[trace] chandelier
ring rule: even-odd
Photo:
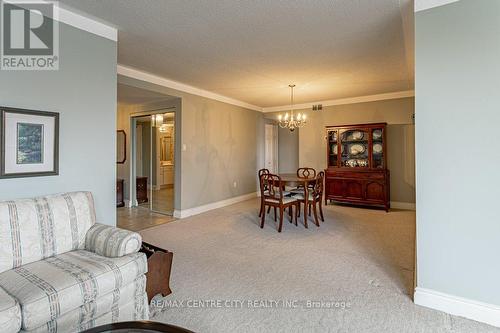
[[[280,128],[287,128],[293,132],[297,128],[303,127],[306,123],[306,115],[303,113],[298,113],[295,117],[294,110],[294,105],[293,96],[294,98],[293,90],[295,86],[293,83],[288,86],[291,88],[291,106],[290,115],[288,112],[283,116],[281,113],[278,117],[279,123]]]

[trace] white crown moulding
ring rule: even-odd
[[[290,110],[290,105],[264,108],[215,93],[162,77],[133,68],[119,64],[117,68],[118,75],[131,78],[169,88],[179,91],[207,98],[252,110],[266,113],[271,112]],[[306,103],[295,105],[293,109],[304,109],[312,107],[315,104],[321,104],[325,106],[349,104],[384,100],[411,97],[414,97],[414,90],[409,91],[405,91],[374,95],[342,99]]]
[[[162,77],[133,68],[118,64],[117,69],[117,74],[123,76],[143,81],[151,83],[183,92],[203,97],[233,105],[257,111],[262,112],[262,108],[251,104],[228,97],[212,92],[192,86],[179,82]]]
[[[75,13],[67,9],[59,7],[59,22],[61,22],[91,33],[104,38],[117,42],[118,40],[118,30],[114,27],[110,26],[94,20],[85,16]]]
[[[415,12],[417,12],[441,6],[460,1],[461,0],[415,0],[414,8]]]
[[[96,20],[84,15],[74,12],[68,8],[62,7],[58,1],[38,0],[34,0],[34,2],[47,3],[55,3],[57,7],[58,11],[54,16],[53,19],[59,21],[57,22],[63,23],[104,38],[117,42],[118,40],[118,29],[110,25],[96,21]],[[23,1],[17,0],[10,0],[13,4],[17,1],[21,2]]]
[[[294,110],[308,109],[317,104],[322,104],[323,107],[328,106],[362,103],[394,99],[413,97],[415,96],[414,90],[410,90],[406,91],[402,91],[380,94],[347,98],[330,100],[311,102],[300,104],[295,104],[293,107]],[[286,105],[282,106],[272,107],[266,107],[262,109],[264,113],[287,111],[290,110],[290,105]]]

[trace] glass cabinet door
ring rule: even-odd
[[[369,168],[369,132],[363,129],[353,129],[351,130],[345,130],[340,132],[341,150],[341,167],[356,168]]]
[[[328,148],[328,166],[331,167],[337,167],[338,165],[338,131],[336,130],[330,130],[327,132]]]
[[[385,168],[384,161],[384,145],[383,143],[384,133],[382,128],[374,128],[376,129],[372,129],[372,148],[373,168],[380,169]]]

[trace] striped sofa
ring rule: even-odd
[[[119,321],[148,319],[148,303],[145,289],[147,262],[144,254],[140,253],[141,237],[136,233],[96,223],[93,198],[90,192],[74,192],[29,199],[0,202],[0,331],[4,333],[17,332],[78,332],[98,325]]]

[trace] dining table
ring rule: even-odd
[[[315,178],[306,178],[300,177],[296,174],[290,173],[282,173],[278,175],[281,179],[282,187],[291,186],[295,186],[302,185],[304,188],[304,199],[305,203],[304,212],[304,224],[305,228],[308,228],[308,222],[307,224],[308,216],[308,210],[309,206],[308,202],[310,189],[309,187],[315,184],[316,180]],[[319,221],[315,219],[315,223],[319,228]]]

